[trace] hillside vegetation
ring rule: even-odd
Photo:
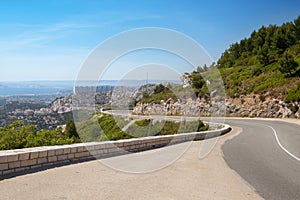
[[[178,86],[174,87],[158,85],[152,95],[146,95],[138,102],[143,103],[158,103],[162,100],[166,101],[167,99],[171,98],[176,101],[179,98],[187,98],[192,96],[196,97],[205,98],[210,97],[210,92],[207,87],[204,77],[208,80],[212,80],[216,82],[211,82],[211,90],[220,87],[219,74],[220,73],[225,87],[226,95],[232,98],[238,98],[243,95],[254,94],[259,94],[262,101],[268,96],[289,102],[300,101],[300,16],[292,22],[287,22],[280,26],[275,25],[263,26],[257,31],[253,31],[249,37],[233,44],[223,53],[217,63],[214,63],[210,66],[197,67],[196,70],[190,73],[186,73],[182,76],[190,85],[186,87]],[[185,92],[192,88],[193,94]]]
[[[249,37],[244,39],[237,43],[232,44],[222,55],[218,62],[217,66],[223,78],[227,95],[233,98],[252,93],[263,94],[267,93],[273,97],[280,98],[287,101],[300,101],[300,70],[299,66],[300,62],[300,16],[292,22],[287,22],[280,26],[275,25],[263,26],[257,31],[253,31]]]
[[[60,127],[55,130],[39,130],[33,125],[25,125],[23,121],[16,121],[11,124],[0,129],[0,150],[18,149],[31,147],[61,145],[81,142],[76,132],[74,122],[70,121],[67,125],[65,132]]]
[[[199,120],[195,121],[186,121],[182,122],[182,123],[170,120],[155,121],[150,119],[146,119],[135,121],[135,123],[131,124],[125,132],[121,129],[126,126],[133,119],[125,118],[118,116],[114,116],[106,114],[101,115],[103,116],[93,118],[82,122],[78,126],[78,132],[82,141],[84,142],[114,140],[126,139],[144,137],[150,136],[171,135],[181,133],[200,131],[205,131],[209,129],[208,125]]]

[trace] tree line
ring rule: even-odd
[[[263,26],[257,31],[253,31],[250,37],[243,39],[239,42],[232,44],[229,49],[224,52],[218,61],[218,68],[228,68],[238,66],[247,66],[258,65],[262,67],[266,66],[275,62],[279,62],[279,66],[278,70],[287,76],[299,76],[298,64],[294,58],[300,54],[300,15],[292,22],[287,22],[280,26],[275,25]]]

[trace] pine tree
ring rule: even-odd
[[[294,20],[295,30],[295,36],[298,41],[300,40],[300,14],[297,19]]]
[[[67,123],[65,133],[70,137],[68,138],[76,137],[74,138],[79,138],[79,136],[77,132],[75,124],[73,120],[69,120],[71,121],[67,121],[69,122]]]
[[[294,60],[294,56],[288,52],[286,52],[282,55],[284,56],[279,60],[280,68],[279,67],[280,72],[290,77],[294,75],[294,74],[297,70],[298,67],[298,63]]]

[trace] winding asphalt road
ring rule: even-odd
[[[210,154],[203,162],[195,161],[192,159],[199,150],[199,146],[196,146],[190,154],[185,154],[187,158],[177,162],[166,171],[160,170],[161,174],[155,176],[151,175],[140,176],[134,177],[113,171],[103,167],[101,168],[94,162],[83,163],[79,165],[59,168],[50,170],[32,175],[22,176],[7,180],[1,182],[0,193],[2,192],[0,199],[12,199],[11,197],[23,199],[41,199],[42,195],[46,199],[56,199],[65,198],[65,195],[73,195],[71,199],[79,199],[84,196],[86,198],[87,193],[92,197],[97,197],[93,194],[99,194],[104,191],[109,191],[106,195],[114,194],[115,199],[120,199],[120,188],[123,188],[127,195],[130,189],[132,197],[140,197],[146,193],[149,200],[155,198],[149,195],[149,188],[153,191],[153,195],[159,194],[165,197],[174,197],[174,199],[184,199],[180,195],[186,196],[189,195],[190,199],[199,199],[199,196],[208,196],[202,199],[253,199],[255,195],[245,189],[241,190],[243,184],[235,179],[236,176],[232,177],[232,173],[228,173],[226,164],[220,169],[222,165],[221,152],[219,157],[214,154]],[[270,200],[300,200],[300,125],[293,124],[281,121],[271,120],[243,119],[233,119],[227,118],[225,123],[235,127],[242,127],[242,133],[232,139],[226,141],[222,148],[224,158],[231,169],[241,176],[246,183],[265,199]],[[116,185],[117,192],[112,191],[111,185]],[[138,186],[144,186],[138,195],[137,196]],[[172,188],[175,192],[171,194],[168,188]],[[113,199],[110,195],[103,199]],[[35,198],[32,198],[32,191],[36,191],[33,194]],[[217,153],[222,151],[215,150],[213,152]],[[202,142],[194,142],[199,145]],[[161,187],[163,183],[167,185]],[[125,185],[130,188],[125,189]],[[95,176],[97,173],[100,177]],[[210,161],[214,158],[214,162]],[[161,180],[157,179],[161,176]],[[148,183],[148,187],[144,185]],[[220,143],[218,148],[221,148]]]
[[[226,118],[225,123],[233,126],[242,128],[242,133],[233,139],[226,142],[222,148],[224,154],[224,158],[228,165],[232,169],[244,179],[247,184],[251,187],[265,199],[270,200],[300,200],[300,125],[293,123],[288,123],[280,120],[246,119],[238,118],[240,119]],[[113,111],[122,114],[127,114],[123,111]],[[175,119],[179,117],[166,117]],[[203,120],[209,120],[209,118],[203,118]]]
[[[240,127],[243,129],[242,133],[233,139],[226,142],[222,148],[224,154],[224,158],[228,165],[235,171],[263,197],[268,200],[300,200],[300,126],[295,124],[279,121],[244,119],[226,119],[226,123],[232,126]]]

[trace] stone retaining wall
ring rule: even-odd
[[[221,134],[225,134],[231,130],[230,126],[225,125],[222,129],[218,130],[201,132],[177,134],[178,135],[154,136],[115,141],[82,143],[76,144],[56,146],[52,146],[31,148],[14,150],[0,151],[0,177],[11,174],[44,167],[49,167],[61,164],[66,164],[74,162],[78,162],[91,159],[96,159],[113,156],[121,155],[130,152],[135,152],[147,150],[173,144],[194,140],[200,140],[218,136]]]

